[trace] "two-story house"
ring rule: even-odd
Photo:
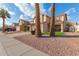
[[[55,17],[55,30],[57,31],[61,31],[61,32],[65,31],[66,26],[65,25],[65,24],[67,20],[67,15],[66,14],[62,14]],[[49,16],[44,15],[40,15],[40,20],[41,32],[49,32],[50,30],[50,23],[51,17]],[[35,19],[37,18],[34,18],[33,20],[35,25]],[[34,25],[33,24],[33,26],[34,26]]]

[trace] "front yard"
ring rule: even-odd
[[[59,56],[63,56],[61,55],[66,56],[68,56],[75,55],[73,56],[78,55],[79,57],[79,38],[77,37],[78,38],[74,37],[69,38],[67,37],[39,37],[39,38],[34,35],[32,35],[28,34],[30,35],[25,35],[14,37],[15,38],[20,41],[24,43],[25,43],[25,44],[37,49],[50,55]]]
[[[63,36],[64,34],[64,32],[55,32],[55,35],[58,36]],[[45,33],[41,33],[44,35],[50,35],[50,32],[43,32]]]

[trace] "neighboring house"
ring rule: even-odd
[[[22,19],[21,20],[20,18],[19,23],[16,24],[15,22],[14,24],[16,28],[16,31],[30,31],[30,25],[29,21],[26,21]]]
[[[79,24],[76,24],[75,22],[74,26],[75,32],[79,32]]]
[[[55,17],[55,30],[57,31],[61,31],[61,32],[65,31],[65,24],[67,20],[67,15],[66,14],[62,14],[60,15]],[[41,28],[41,32],[49,32],[50,30],[50,23],[51,17],[44,15],[40,15],[40,21],[41,25],[40,23]],[[35,16],[33,20],[34,21],[33,28],[34,26],[36,17],[35,19]]]
[[[75,32],[76,29],[75,26],[72,26],[69,28],[69,32]]]
[[[79,24],[77,23],[70,22],[72,23],[72,26],[69,27],[69,32],[79,32]]]

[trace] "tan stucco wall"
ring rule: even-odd
[[[50,29],[50,27],[48,27],[48,23],[50,23],[50,19],[52,19],[48,16],[42,15],[40,15],[40,21],[41,25],[40,23],[41,28],[41,32],[48,32]],[[65,28],[65,22],[68,20],[66,19],[67,15],[66,17],[63,13],[62,15],[56,16],[59,17],[59,21],[58,22],[60,26],[61,24],[60,28],[61,26],[61,32],[63,32]]]
[[[20,31],[20,27],[18,26],[16,26],[16,31]]]

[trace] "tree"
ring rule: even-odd
[[[40,22],[40,17],[39,4],[37,3],[35,3],[35,18],[36,16],[35,21],[35,33],[37,37],[40,37],[41,35]]]
[[[74,25],[72,24],[74,23],[67,21],[65,25],[66,27],[66,31],[69,31],[70,27]]]
[[[66,26],[70,27],[74,24],[73,23],[69,22],[66,22]],[[77,23],[76,22],[76,24],[77,24]]]
[[[51,9],[51,16],[50,27],[50,36],[55,36],[55,3],[53,3]]]
[[[5,20],[6,18],[10,18],[10,14],[8,13],[9,12],[3,9],[0,9],[0,16],[3,20],[3,29],[2,27],[3,30],[1,31],[5,32]]]

